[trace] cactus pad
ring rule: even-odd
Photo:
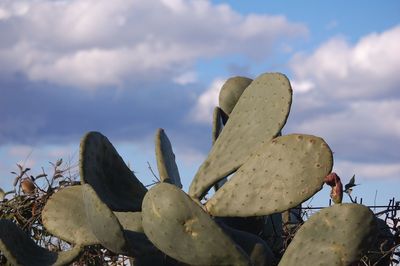
[[[181,190],[175,186],[167,183],[159,183],[149,190],[144,199],[142,209],[142,220],[145,233],[153,244],[168,255],[180,261],[193,265],[248,265],[249,261],[247,256],[223,231],[209,216],[203,209]]]
[[[57,252],[52,252],[37,245],[26,233],[10,220],[0,219],[0,249],[7,259],[9,264],[14,265],[29,265],[33,266],[54,265],[66,265],[73,261],[80,253],[82,249],[78,244],[69,250],[56,253]]]
[[[88,183],[93,187],[101,199],[114,211],[140,211],[142,199],[147,190],[126,165],[113,146],[105,136],[97,132],[90,132],[85,135],[81,141],[80,150],[80,174],[82,183]]]
[[[182,186],[179,173],[178,168],[175,161],[175,155],[173,151],[172,146],[168,138],[163,129],[158,129],[156,134],[155,141],[155,150],[157,161],[157,165],[160,177],[163,182],[167,182],[175,185],[180,188],[182,188]]]
[[[241,96],[230,115],[229,119],[211,150],[208,157],[200,167],[190,186],[189,194],[194,198],[202,198],[207,192],[212,185],[222,178],[227,176],[239,168],[249,157],[254,152],[264,143],[277,136],[286,122],[290,109],[292,97],[292,90],[289,81],[283,74],[275,73],[267,73],[261,75],[248,86]]]
[[[240,168],[222,188],[218,190],[206,204],[207,210],[214,216],[258,216],[281,212],[294,207],[311,197],[322,188],[325,176],[331,171],[333,163],[332,152],[323,139],[314,136],[293,134],[276,138],[265,144],[250,157],[248,161]]]
[[[142,217],[141,212],[114,212],[114,213],[118,219],[124,230],[126,230],[135,232],[139,232],[143,233],[142,220],[141,222]]]
[[[213,112],[212,131],[212,142],[213,146],[218,137],[221,131],[223,126],[222,123],[222,119],[221,115],[222,111],[219,107],[215,107]]]
[[[253,266],[254,265],[267,266],[271,265],[271,266],[275,264],[276,259],[272,251],[265,241],[259,237],[257,235],[232,228],[223,224],[222,222],[218,224],[223,228],[224,232],[230,236],[234,242],[238,244],[248,255]]]
[[[94,189],[88,184],[83,184],[82,187],[82,196],[84,204],[86,214],[86,218],[91,227],[92,232],[103,246],[108,249],[116,253],[126,253],[127,249],[127,243],[123,231],[122,227],[118,220],[118,219],[108,206],[98,197]]]
[[[249,78],[245,77],[237,76],[235,77],[229,78],[224,84],[221,89],[219,96],[219,105],[225,114],[229,116],[245,89],[250,85],[253,80]]]
[[[91,225],[87,222],[85,209],[83,205],[83,199],[82,188],[81,184],[76,186],[66,187],[53,194],[48,200],[42,212],[42,222],[46,229],[52,234],[66,241],[83,245],[88,245],[99,244],[98,240],[91,230]]]
[[[331,207],[326,208],[310,217],[297,232],[294,238],[288,247],[279,264],[280,266],[297,265],[350,265],[358,261],[375,240],[377,226],[374,215],[367,207],[357,204],[348,204],[336,204]]]

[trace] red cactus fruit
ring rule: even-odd
[[[330,194],[330,196],[333,201],[333,202],[337,204],[342,203],[343,193],[343,186],[341,182],[340,178],[336,173],[332,172],[332,173],[325,177],[325,183],[330,186],[332,187]]]

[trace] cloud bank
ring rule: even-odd
[[[283,16],[255,15],[243,15],[233,10],[227,5],[214,5],[209,1],[201,0],[177,1],[148,1],[118,0],[114,1],[100,0],[44,1],[23,1],[5,0],[0,5],[0,30],[3,36],[8,36],[0,41],[0,61],[4,62],[0,68],[0,72],[21,72],[33,81],[47,81],[58,85],[79,87],[89,89],[104,86],[113,86],[122,87],[131,81],[168,80],[182,81],[182,76],[191,72],[197,59],[213,57],[239,53],[251,58],[263,59],[270,54],[277,41],[287,38],[303,36],[308,33],[304,25],[290,22]]]
[[[291,130],[314,133],[324,137],[331,146],[339,159],[338,170],[341,166],[346,174],[351,174],[350,169],[357,169],[361,175],[370,178],[400,178],[400,158],[398,150],[400,143],[400,77],[398,73],[400,66],[400,25],[379,33],[372,33],[365,36],[354,44],[349,43],[342,37],[335,37],[322,44],[311,54],[296,54],[290,62],[290,66],[293,72],[293,85],[297,102],[294,107],[299,113],[291,125]]]

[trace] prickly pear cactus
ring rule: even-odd
[[[251,83],[253,80],[249,78],[245,77],[237,76],[235,77],[229,78],[223,85],[220,91],[219,98],[219,105],[225,114],[229,116],[231,113],[242,94],[245,90]]]
[[[349,265],[358,261],[374,242],[377,234],[377,225],[374,214],[367,207],[357,204],[336,204],[331,207],[324,209],[312,216],[305,223],[298,231],[283,256],[279,264],[280,266],[299,265]]]
[[[166,254],[178,260],[191,265],[249,265],[249,259],[243,250],[233,242],[202,208],[180,189],[168,183],[160,183],[149,190],[144,199],[142,209],[144,231],[150,240],[157,247]]]
[[[57,253],[38,246],[30,237],[10,220],[0,219],[0,250],[12,265],[64,265],[70,263],[86,246],[97,245],[115,254],[132,257],[131,265],[244,265],[265,266],[277,264],[285,245],[282,234],[288,231],[284,212],[290,216],[290,209],[296,207],[319,191],[325,183],[333,187],[331,196],[336,204],[313,215],[300,227],[278,265],[350,265],[357,263],[368,248],[390,250],[394,244],[383,246],[383,242],[375,241],[378,221],[367,207],[357,204],[342,204],[342,188],[340,178],[332,173],[333,159],[331,150],[322,138],[303,134],[282,135],[281,130],[287,119],[292,101],[292,91],[288,79],[281,73],[265,73],[253,80],[242,77],[231,78],[224,85],[220,94],[220,107],[215,108],[213,122],[213,146],[208,156],[197,172],[187,195],[183,190],[172,146],[163,129],[158,129],[155,137],[157,165],[162,182],[155,185],[148,191],[127,166],[108,139],[99,132],[89,132],[82,139],[80,149],[80,166],[81,184],[61,189],[49,197],[42,213],[42,222],[49,233],[72,244],[72,250]],[[24,190],[24,197],[31,197],[38,187],[34,186]],[[202,198],[215,183],[216,191],[208,200]],[[382,227],[380,233],[384,238],[391,234],[389,229]],[[0,201],[5,194],[0,188]],[[379,261],[380,257],[373,257],[370,261]]]
[[[107,138],[100,133],[96,132],[90,132],[85,135],[81,141],[80,150],[80,172],[81,182],[90,184],[94,189],[99,197],[114,211],[140,211],[142,200],[147,190],[126,165],[113,146]]]
[[[0,249],[8,259],[9,264],[14,265],[30,265],[34,266],[59,265],[66,265],[73,261],[80,253],[82,249],[82,247],[78,245],[67,251],[57,252],[52,252],[37,245],[30,237],[30,236],[10,220],[0,219]]]
[[[213,146],[215,142],[220,134],[222,130],[223,125],[222,124],[222,112],[221,108],[215,106],[213,114],[212,129],[212,144]]]
[[[82,193],[84,208],[85,208],[86,218],[91,227],[92,232],[103,246],[112,251],[116,253],[127,253],[128,248],[128,244],[124,235],[122,226],[119,222],[118,219],[108,206],[100,199],[94,189],[88,184],[83,184],[82,187]]]
[[[160,176],[161,181],[170,183],[175,185],[180,188],[182,188],[182,186],[179,173],[178,168],[175,161],[175,155],[172,149],[171,143],[168,137],[163,129],[158,129],[156,134],[155,141],[155,148],[156,146],[155,152],[157,161],[157,165]]]
[[[260,216],[284,211],[297,205],[311,197],[323,187],[325,176],[331,171],[333,163],[332,152],[323,139],[314,136],[294,134],[276,138],[266,143],[250,157],[248,161],[233,175],[229,181],[222,186],[206,204],[207,210],[214,216]]]
[[[202,198],[213,184],[238,169],[259,146],[277,136],[286,122],[290,109],[292,97],[292,90],[289,81],[283,74],[275,73],[267,73],[261,75],[257,78],[248,86],[239,99],[230,115],[229,119],[211,150],[206,160],[200,167],[190,186],[189,195],[198,199]]]
[[[131,231],[133,232],[144,233],[142,225],[142,216],[141,212],[114,212],[114,213],[118,219],[118,220],[124,229],[125,230]]]
[[[273,265],[277,261],[271,249],[265,241],[259,237],[257,235],[242,231],[231,228],[222,223],[219,223],[225,233],[229,235],[235,243],[241,247],[248,255],[250,259],[251,265],[262,265],[266,266]]]
[[[92,230],[91,224],[87,221],[86,212],[83,201],[82,185],[72,186],[64,188],[51,196],[47,202],[42,212],[42,220],[43,224],[50,233],[68,242],[83,245],[92,245],[100,243],[96,236]]]

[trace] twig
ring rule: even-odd
[[[148,168],[151,172],[154,178],[157,178],[155,179],[159,182],[161,182],[159,178],[159,177],[156,176],[149,162],[147,160]]]

